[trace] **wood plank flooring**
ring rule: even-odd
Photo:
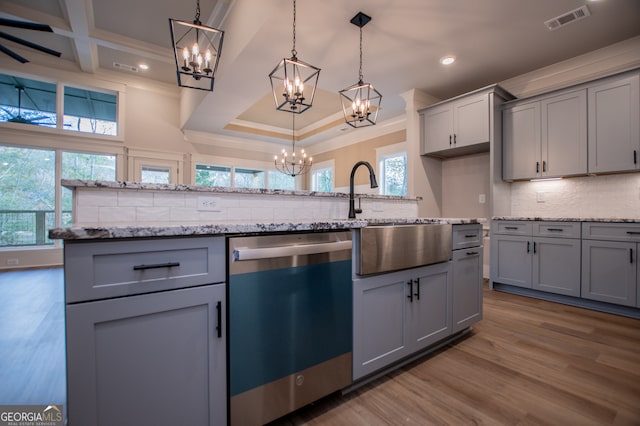
[[[640,320],[632,319],[484,289],[484,318],[468,337],[442,350],[404,367],[344,396],[335,394],[276,421],[271,425],[426,425],[433,424],[464,425],[469,424],[504,425],[640,425]]]

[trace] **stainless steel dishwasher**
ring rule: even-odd
[[[352,244],[350,231],[230,237],[228,241],[229,259],[229,279],[228,284],[230,421],[232,425],[258,425],[266,423],[351,384],[352,358],[352,303],[351,260]]]

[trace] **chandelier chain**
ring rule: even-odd
[[[363,42],[362,27],[360,27],[360,47],[359,52],[360,56],[359,71],[359,82],[363,82],[363,70],[362,72],[363,65],[362,67],[363,59]]]
[[[294,59],[297,55],[296,46],[296,0],[293,0],[293,44],[291,52]]]
[[[200,22],[200,13],[201,15],[200,8],[200,2],[201,1],[197,0],[196,14],[194,20],[194,22]]]

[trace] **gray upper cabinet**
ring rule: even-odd
[[[503,180],[516,180],[587,174],[587,99],[586,90],[582,89],[546,97],[533,101],[512,104],[503,110],[503,153]]]
[[[491,104],[491,97],[497,90],[501,97],[512,99],[511,95],[494,85],[483,89],[442,102],[419,111],[421,130],[421,154],[444,158],[479,152],[489,151],[491,134],[490,130]]]
[[[588,89],[589,109],[589,173],[595,173],[640,170],[640,92],[639,88],[640,75],[636,74],[607,79]]]

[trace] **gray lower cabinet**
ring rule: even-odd
[[[452,333],[460,331],[481,320],[483,303],[483,284],[482,273],[483,265],[482,228],[480,224],[469,224],[467,225],[454,225],[453,229],[452,278]]]
[[[221,327],[220,319],[224,318],[225,284],[199,287],[70,305],[66,308],[67,322],[67,354],[68,406],[70,425],[162,425],[171,426],[181,424],[204,425],[226,425],[226,354],[225,333],[218,334],[217,328]]]
[[[638,252],[640,248],[640,224],[610,223],[584,222],[583,227],[582,256],[582,297],[589,299],[627,306],[640,307],[640,266],[638,266],[640,259]]]
[[[501,221],[495,223],[492,235],[492,278],[494,282],[571,296],[580,296],[581,286],[581,267],[580,224],[576,222],[533,222],[521,221],[515,222]]]
[[[451,334],[451,295],[451,263],[447,262],[429,266],[374,276],[355,279],[353,284],[354,317],[353,378],[357,380],[426,347]]]
[[[225,425],[227,420],[225,241],[223,237],[190,237],[185,238],[85,241],[66,241],[64,250],[65,276],[68,422],[72,425],[92,426],[163,425],[189,424],[200,425]]]

